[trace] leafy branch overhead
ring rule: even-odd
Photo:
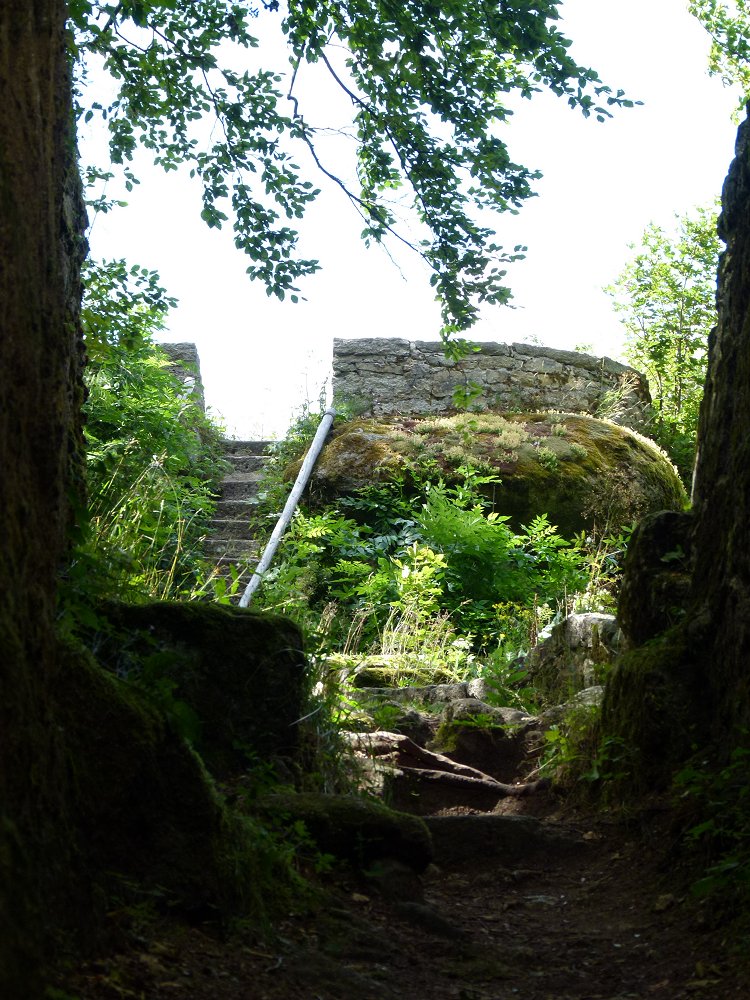
[[[720,76],[725,84],[740,86],[743,103],[750,100],[750,0],[690,0],[689,9],[710,34],[712,43],[709,61],[709,71],[713,74]]]
[[[343,189],[364,219],[364,239],[380,242],[391,233],[413,246],[432,269],[431,281],[442,307],[445,335],[467,330],[474,321],[480,304],[506,302],[505,267],[521,255],[522,247],[507,251],[495,242],[495,232],[477,220],[477,210],[514,211],[531,195],[536,172],[513,161],[501,133],[512,115],[511,101],[547,88],[584,114],[604,121],[613,105],[630,106],[620,90],[614,95],[593,70],[579,66],[569,54],[569,42],[556,27],[559,3],[525,0],[394,3],[390,0],[290,0],[279,14],[292,66],[284,82],[280,68],[262,69],[249,55],[261,45],[250,29],[260,12],[249,4],[222,0],[72,0],[69,4],[79,68],[79,112],[87,122],[98,115],[108,123],[111,160],[125,167],[128,186],[137,183],[132,164],[137,146],[144,145],[167,171],[184,164],[203,182],[203,219],[215,228],[232,219],[235,243],[249,257],[248,275],[264,282],[269,294],[297,299],[298,281],[318,269],[317,261],[300,256],[294,225],[318,192],[294,158],[293,149],[308,150],[320,171]],[[335,81],[350,102],[356,146],[356,182],[349,183],[347,166],[326,164],[320,132],[295,92],[298,70],[314,63]],[[392,200],[395,190],[405,189],[427,236],[410,239],[399,230]],[[97,100],[86,86],[90,56],[100,57],[118,87],[111,101]],[[278,3],[264,3],[264,17],[275,16]]]

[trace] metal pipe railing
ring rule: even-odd
[[[252,597],[273,559],[284,532],[288,526],[294,513],[327,437],[336,414],[332,407],[325,411],[312,442],[303,462],[286,503],[257,566],[239,602],[239,607],[247,607]]]

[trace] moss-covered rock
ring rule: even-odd
[[[449,683],[455,679],[456,671],[448,666],[418,653],[394,654],[379,654],[363,655],[338,653],[328,657],[326,662],[329,669],[336,672],[342,680],[347,678],[354,688],[377,688]]]
[[[248,760],[295,756],[298,743],[297,721],[303,713],[305,666],[300,630],[288,619],[227,606],[196,603],[160,602],[138,606],[109,603],[101,608],[106,625],[89,640],[96,643],[97,657],[114,673],[128,678],[157,700],[158,706],[192,729],[188,733],[212,774],[220,776],[247,766]]]
[[[490,706],[474,698],[466,698],[449,703],[443,710],[441,722],[430,748],[449,755],[457,763],[470,766],[499,781],[512,783],[518,779],[521,766],[528,758],[530,733],[534,729],[535,719],[515,709]]]
[[[653,442],[616,424],[579,414],[550,412],[518,414],[461,414],[435,418],[398,418],[350,421],[338,426],[322,453],[315,471],[315,485],[326,496],[348,494],[373,483],[385,483],[398,478],[415,481],[437,473],[448,481],[461,479],[458,468],[467,464],[498,476],[502,484],[488,487],[496,509],[519,525],[544,512],[563,534],[570,535],[594,525],[611,530],[655,510],[682,510],[687,502],[685,490],[673,465]]]
[[[688,627],[678,626],[623,655],[618,659],[605,688],[601,722],[603,758],[612,778],[631,791],[641,793],[668,787],[677,766],[689,756],[692,746],[701,744],[705,738],[707,689],[698,667],[700,660],[699,643]]]
[[[288,904],[294,883],[284,854],[255,819],[231,813],[218,795],[199,758],[166,720],[137,690],[101,669],[88,651],[68,642],[60,642],[45,695],[46,732],[53,751],[41,765],[22,772],[37,812],[0,817],[0,992],[4,997],[33,1000],[45,996],[44,977],[53,961],[103,945],[119,927],[107,915],[161,906],[192,919],[216,921],[237,914],[261,924],[276,907]]]
[[[689,603],[691,583],[691,554],[693,517],[690,512],[662,511],[644,518],[633,533],[626,556],[618,607],[618,620],[629,642],[634,645],[643,643],[676,624],[684,618]]]
[[[255,809],[282,824],[292,825],[300,820],[321,851],[364,867],[378,859],[388,857],[402,862],[419,872],[424,871],[432,859],[432,847],[430,835],[423,821],[414,816],[393,810],[376,801],[342,795],[327,795],[320,793],[289,793],[270,794],[255,805]]]
[[[59,949],[84,950],[100,945],[112,928],[106,914],[144,903],[169,906],[170,912],[213,921],[236,913],[260,923],[268,912],[287,901],[294,883],[284,852],[254,818],[233,813],[221,799],[203,763],[154,697],[101,667],[90,650],[60,639],[43,665],[48,676],[38,717],[23,719],[23,740],[6,730],[3,751],[16,766],[7,774],[8,785],[27,787],[27,807],[12,814],[0,807],[0,992],[3,996],[35,998],[42,995],[44,966]],[[123,609],[116,639],[102,616],[98,645],[102,652],[121,654],[120,667],[141,647],[158,656],[170,630],[178,630],[186,663],[191,663],[190,644],[221,655],[235,621],[236,665],[243,634],[250,652],[244,661],[259,668],[246,691],[239,672],[224,699],[238,698],[241,705],[222,705],[239,728],[254,702],[250,694],[261,687],[260,667],[267,668],[270,650],[286,657],[287,676],[269,681],[268,689],[278,685],[279,712],[287,719],[298,709],[302,667],[298,632],[286,622],[212,609],[160,606]],[[218,734],[217,757],[228,747],[225,736]],[[262,721],[281,736],[279,719]],[[220,665],[216,665],[216,686],[224,682]],[[204,680],[207,690],[210,658],[206,655]],[[252,636],[266,639],[252,648]],[[220,730],[218,714],[209,717]]]
[[[73,654],[60,665],[56,693],[64,734],[63,746],[77,824],[94,869],[114,872],[145,885],[161,886],[166,893],[179,889],[189,907],[199,900],[217,899],[218,874],[212,852],[222,824],[221,809],[197,757],[140,694],[79,655]]]

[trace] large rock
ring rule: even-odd
[[[624,573],[618,608],[618,617],[627,640],[633,645],[641,644],[681,621],[685,615],[690,593],[691,531],[694,519],[690,512],[663,511],[649,516],[639,523],[631,539],[625,560]]]
[[[551,629],[550,634],[535,646],[525,658],[524,665],[529,681],[545,699],[556,703],[564,700],[573,693],[598,684],[602,681],[620,650],[622,636],[615,616],[599,613],[570,614]]]
[[[750,714],[750,439],[747,430],[750,425],[750,122],[744,121],[739,130],[735,157],[723,189],[720,233],[727,245],[721,258],[718,288],[718,322],[709,339],[707,382],[700,413],[697,456],[693,491],[694,507],[690,559],[690,594],[679,606],[685,613],[677,624],[625,654],[608,684],[603,709],[603,738],[629,748],[628,776],[636,789],[667,786],[682,762],[710,743],[719,760],[728,760],[734,748],[746,746]],[[636,597],[653,590],[658,577],[651,562],[634,562],[626,572],[627,591]],[[628,609],[629,627],[638,635],[636,616]],[[664,622],[648,621],[643,637]]]
[[[321,851],[366,868],[373,862],[383,858],[392,858],[407,865],[417,872],[423,872],[432,860],[432,844],[428,830],[421,819],[389,808],[379,802],[354,796],[326,794],[313,792],[278,792],[264,797],[255,804],[254,811],[272,819],[280,825],[292,828],[301,822]]]
[[[371,484],[403,479],[425,480],[430,471],[449,481],[463,479],[456,469],[467,464],[497,475],[502,484],[486,487],[498,512],[510,516],[516,527],[545,512],[565,536],[589,529],[612,530],[656,510],[683,510],[688,500],[675,468],[652,441],[613,423],[582,415],[551,412],[521,414],[463,413],[447,417],[401,418],[349,421],[338,426],[320,456],[314,475],[315,486],[326,496],[347,495]]]
[[[297,721],[303,713],[305,661],[300,630],[288,619],[233,607],[199,603],[157,602],[138,606],[108,603],[101,610],[108,624],[95,638],[97,659],[112,672],[133,682],[172,718],[179,728],[183,726],[213,774],[220,777],[247,766],[249,760],[295,756],[298,738]]]
[[[709,644],[702,667],[711,692],[710,710],[716,738],[727,749],[726,733],[734,730],[740,740],[750,725],[750,589],[750,347],[750,121],[744,121],[738,133],[735,157],[724,185],[719,230],[727,245],[720,264],[718,290],[718,324],[710,336],[706,390],[700,413],[694,489],[695,525],[693,540],[693,614],[705,621]]]

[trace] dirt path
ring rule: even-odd
[[[507,816],[448,816],[436,842],[439,857],[420,882],[408,870],[386,865],[374,880],[342,868],[327,878],[327,898],[316,912],[280,922],[273,945],[239,929],[224,941],[207,930],[168,924],[126,928],[121,948],[109,958],[85,965],[59,984],[69,996],[84,1000],[188,998],[197,1000],[512,1000],[746,1000],[750,995],[747,959],[726,949],[720,929],[707,929],[705,915],[687,893],[687,873],[667,862],[667,844],[657,821],[636,838],[598,817],[520,819],[522,836],[504,849],[500,830]],[[550,799],[546,812],[558,806]]]

